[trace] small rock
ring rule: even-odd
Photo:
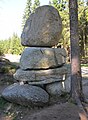
[[[64,89],[62,82],[56,82],[54,83],[53,83],[46,85],[46,90],[49,94],[53,96],[53,95],[57,96],[55,95],[59,95],[59,97]]]

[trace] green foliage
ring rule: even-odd
[[[24,26],[26,21],[32,12],[31,6],[32,8],[32,4],[31,0],[27,0],[26,6],[24,11],[23,18],[22,26]]]
[[[83,2],[80,1],[82,0],[79,0],[79,10],[78,8],[79,12],[79,32],[80,46],[81,54],[79,55],[83,56],[87,56],[88,52],[87,54],[88,42],[88,6],[85,6],[87,5]]]
[[[3,73],[8,73],[9,71],[9,67],[1,67],[0,72]]]
[[[15,34],[12,34],[14,35],[10,38],[6,40],[1,40],[0,43],[0,50],[1,54],[17,54],[17,55],[21,54],[24,48],[21,44],[20,42],[20,38]]]
[[[34,0],[34,3],[32,7],[32,12],[34,12],[36,8],[40,6],[40,1],[38,0]]]
[[[66,10],[65,9],[67,4],[67,0],[53,0],[49,2],[49,4],[54,6],[54,7],[60,11]]]
[[[0,56],[3,55],[4,51],[5,50],[1,48],[3,48],[3,41],[0,41]]]
[[[79,17],[78,15],[79,19],[78,17],[79,23],[79,31],[80,45],[81,55],[84,56],[85,54],[88,55],[88,51],[87,53],[88,49],[87,50],[88,46],[88,5],[86,4],[87,3],[81,0],[78,0],[78,11],[79,15],[78,13]],[[59,12],[62,19],[62,23],[63,27],[61,38],[60,41],[59,45],[60,43],[65,49],[69,48],[67,47],[70,46],[70,33],[69,18],[69,12],[68,5],[69,7],[68,2],[68,0],[50,0],[49,3],[51,5],[55,7]]]
[[[59,45],[60,44],[65,48],[67,49],[70,44],[70,31],[69,27],[70,29],[69,24],[69,15],[68,4],[68,0],[51,0],[50,3],[50,5],[54,6],[59,12],[62,20],[62,26],[63,28],[61,37],[60,41]]]
[[[3,109],[7,103],[7,101],[0,97],[0,109]]]
[[[34,0],[34,4],[33,5],[31,0],[27,0],[26,6],[24,11],[23,18],[22,27],[24,27],[24,26],[26,22],[26,21],[35,10],[36,8],[40,6],[40,1],[38,0]]]
[[[81,67],[88,67],[88,64],[81,64]]]
[[[5,54],[8,50],[10,45],[9,44],[9,40],[0,40],[0,52],[1,50],[2,54]]]
[[[3,58],[0,58],[0,64],[1,62],[0,69],[0,73],[4,73],[2,74],[9,73],[14,73],[18,67],[17,64],[12,63],[8,60]]]
[[[61,91],[61,93],[60,97],[67,99],[66,100],[70,98],[70,96],[69,92]]]
[[[14,73],[16,71],[17,67],[16,65],[11,66],[13,65],[5,65],[7,66],[2,66],[0,69],[0,73]]]

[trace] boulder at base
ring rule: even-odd
[[[47,104],[49,100],[49,96],[47,92],[41,88],[36,86],[32,86],[27,84],[21,85],[16,83],[4,89],[4,91],[2,93],[2,97],[11,102],[13,102],[21,105],[30,106],[42,106],[46,104],[46,102]]]
[[[58,10],[51,6],[47,5],[43,6],[41,6],[36,9],[35,12],[36,13],[31,14],[28,20],[27,20],[22,33],[21,37],[21,41],[22,45],[27,46],[46,46],[51,47],[58,44],[61,34],[62,30],[62,23],[61,18],[59,14]]]
[[[53,96],[59,96],[63,93],[61,92],[65,90],[64,89],[63,82],[56,82],[54,83],[53,83],[46,85],[46,90],[51,96],[55,95]]]

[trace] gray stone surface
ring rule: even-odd
[[[62,91],[64,91],[64,87],[62,83],[63,82],[56,82],[54,83],[53,83],[46,85],[46,90],[49,94],[53,96],[54,95],[59,95],[57,96],[61,95]]]
[[[88,103],[88,80],[85,81],[87,81],[83,86],[83,92],[86,100]]]
[[[29,85],[46,85],[51,83],[55,83],[56,82],[58,83],[58,82],[62,82],[63,87],[64,91],[69,92],[67,91],[69,88],[68,85],[66,84],[67,82],[66,82],[66,77],[67,76],[66,73],[62,75],[59,75],[58,77],[53,79],[51,77],[50,79],[46,79],[41,81],[31,81],[31,82],[28,82]],[[65,83],[66,82],[66,83]]]
[[[54,7],[47,5],[39,7],[35,10],[35,13],[31,14],[31,15],[28,20],[27,20],[22,33],[21,37],[21,41],[22,45],[27,46],[50,46],[50,47],[58,44],[59,40],[62,30],[62,23],[61,18],[58,12]]]
[[[16,84],[14,84],[4,89],[4,91],[2,93],[2,97],[11,102],[12,102],[23,105],[28,106],[42,106],[48,102],[49,100],[49,96],[47,92],[41,88],[36,86],[31,86],[26,84],[22,85]]]
[[[56,80],[60,81],[60,78],[62,80],[63,75],[66,74],[67,74],[67,68],[65,66],[58,68],[54,69],[42,70],[25,70],[25,71],[21,69],[18,69],[14,75],[14,78],[19,81],[21,82],[22,81],[36,82],[43,81],[45,80],[46,81],[50,80],[48,81],[52,80],[50,81],[56,81]]]
[[[63,65],[66,61],[66,53],[64,49],[62,48],[48,48],[32,47],[32,48],[30,47],[28,48],[26,48],[23,52],[21,56],[20,63],[20,68],[25,70],[28,69],[44,69],[54,67],[52,68],[57,67]]]
[[[69,77],[71,76],[67,77],[64,83],[65,87],[65,91],[68,92],[70,92],[71,88],[71,77]]]
[[[88,84],[87,86],[83,86],[83,91],[84,95],[88,100]]]
[[[53,83],[60,81],[62,81],[62,77],[59,76],[58,79],[53,79],[51,78],[47,80],[48,79],[45,80],[39,81],[35,82],[37,81],[33,82],[35,81],[28,82],[29,85],[43,85]]]

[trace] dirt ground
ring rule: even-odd
[[[13,115],[2,115],[0,116],[0,120],[80,120],[79,117],[78,113],[78,109],[77,106],[73,105],[75,104],[67,103],[63,103],[65,104],[56,104],[52,106],[46,107],[48,108],[44,108],[40,110],[33,109],[35,110],[29,110],[25,108],[25,112],[24,109],[22,109],[19,111],[17,112],[22,112],[16,117],[11,116]]]
[[[45,107],[41,108],[35,107],[37,108],[30,108],[22,106],[15,104],[10,103],[6,101],[3,101],[3,106],[1,106],[0,111],[0,120],[79,120],[78,107],[72,103],[63,101],[64,100],[60,100],[60,101]],[[1,87],[1,92],[6,86],[7,85]]]
[[[56,100],[54,103],[54,101],[48,105],[42,108],[38,107],[30,108],[26,107],[11,103],[8,102],[2,98],[1,97],[1,93],[5,87],[6,88],[9,85],[13,83],[14,79],[13,76],[12,76],[15,71],[16,67],[15,66],[15,70],[9,62],[3,62],[3,64],[0,64],[0,68],[4,68],[0,71],[0,120],[80,120],[79,115],[79,111],[78,107],[74,104],[70,102],[68,102],[67,96],[62,96]],[[10,66],[6,68],[5,68],[2,66]],[[7,69],[8,68],[10,69]]]
[[[77,106],[69,102],[60,103],[60,102],[58,103],[44,107],[45,108],[29,108],[14,104],[10,103],[5,103],[4,108],[2,109],[0,109],[0,120],[80,120],[79,117],[79,110]]]
[[[42,109],[44,110],[38,111],[37,112],[32,114],[29,116],[30,115],[25,116],[23,120],[79,120],[78,111],[77,105],[76,107],[74,104],[68,103],[65,103],[61,104],[56,104],[47,108]]]

